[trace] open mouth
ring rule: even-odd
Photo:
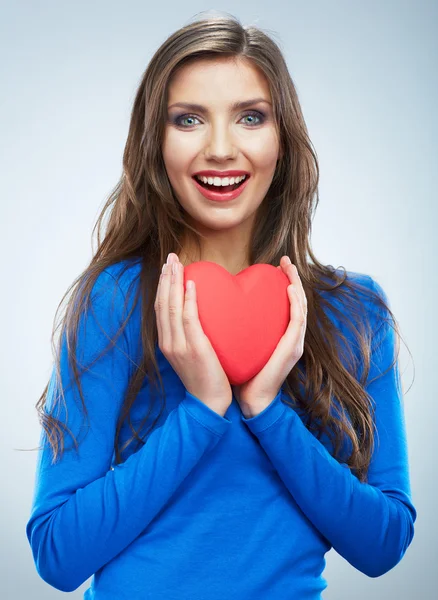
[[[230,192],[240,187],[249,178],[248,174],[243,180],[236,184],[224,186],[218,186],[211,184],[205,183],[196,177],[193,177],[199,185],[209,190],[214,191],[220,193]]]

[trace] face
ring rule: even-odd
[[[257,210],[269,189],[279,156],[279,140],[273,117],[272,100],[268,84],[263,74],[248,62],[226,58],[217,60],[206,59],[181,67],[174,75],[169,85],[167,121],[162,149],[165,166],[176,197],[186,212],[189,222],[205,235],[218,231],[239,233],[248,232]],[[199,190],[193,178],[194,174],[204,170],[226,171],[233,170],[247,172],[249,177],[242,192],[235,199],[218,201],[208,199]],[[232,104],[259,98],[245,107],[235,108]],[[179,103],[196,104],[197,108],[179,107]]]

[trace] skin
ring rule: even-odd
[[[215,262],[234,274],[249,266],[248,251],[251,230],[257,210],[263,201],[272,181],[279,156],[279,138],[272,110],[272,100],[268,84],[263,74],[248,62],[223,58],[218,60],[205,59],[179,69],[169,85],[168,107],[178,102],[196,103],[205,107],[205,111],[194,111],[178,107],[169,108],[162,149],[165,167],[176,197],[186,212],[189,222],[198,228],[206,238],[202,243],[202,259],[187,241],[180,256],[181,262],[186,265],[201,259]],[[209,201],[197,189],[192,179],[192,174],[203,169],[227,170],[234,169],[250,172],[251,176],[244,192],[232,202],[221,203]],[[234,110],[230,108],[232,102],[263,97],[269,104],[260,102],[244,109]],[[172,121],[180,115],[179,126]],[[253,111],[261,111],[265,117],[256,115]]]
[[[201,60],[181,68],[170,82],[168,98],[168,115],[162,149],[165,167],[176,197],[186,212],[188,220],[207,238],[201,241],[201,255],[197,255],[197,248],[186,241],[179,256],[173,253],[169,253],[167,270],[163,270],[157,290],[156,306],[159,335],[169,348],[178,346],[179,359],[189,356],[196,346],[201,346],[202,331],[197,314],[196,291],[184,290],[183,277],[184,266],[199,260],[213,261],[234,274],[250,266],[248,251],[251,232],[255,216],[270,186],[280,154],[278,131],[273,119],[271,94],[265,76],[247,61],[222,58],[217,60]],[[307,316],[307,300],[296,268],[287,256],[283,256],[278,267],[288,276],[290,283],[287,289],[291,308],[289,326],[268,362],[258,374],[240,386],[232,386],[245,418],[252,418],[265,409],[276,396],[289,372],[302,356]],[[235,200],[223,204],[210,201],[199,192],[192,180],[192,173],[209,168],[218,170],[235,169],[249,172],[251,177],[243,193]],[[265,101],[238,110],[230,109],[232,102],[264,97]],[[197,111],[171,105],[181,102],[201,104],[205,110]],[[227,401],[218,411],[223,415],[227,406]],[[193,334],[193,321],[196,321],[196,335]],[[262,117],[253,111],[262,111]],[[178,124],[173,120],[179,116]]]

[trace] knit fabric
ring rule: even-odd
[[[256,417],[245,419],[235,396],[224,417],[213,411],[200,399],[189,393],[157,345],[156,354],[166,394],[164,411],[157,396],[143,432],[156,420],[143,445],[129,444],[122,452],[124,463],[115,465],[114,443],[116,426],[130,377],[140,359],[140,301],[134,309],[125,330],[110,350],[99,356],[130,311],[140,272],[140,262],[123,261],[104,270],[94,285],[91,306],[82,314],[78,335],[78,359],[85,365],[96,360],[80,378],[89,419],[84,418],[81,400],[68,365],[65,339],[61,350],[61,376],[65,391],[65,405],[61,402],[52,415],[67,424],[80,444],[75,451],[70,435],[65,435],[66,450],[60,462],[51,465],[52,453],[43,429],[36,469],[34,497],[26,532],[39,575],[51,586],[70,593],[92,576],[85,600],[109,600],[244,600],[318,600],[328,583],[324,578],[325,555],[332,547],[354,567],[370,577],[379,577],[399,563],[413,538],[416,510],[411,499],[406,432],[398,362],[382,378],[370,381],[389,368],[394,357],[395,335],[390,323],[370,304],[366,307],[374,328],[370,371],[366,388],[373,400],[377,432],[367,483],[361,483],[345,463],[336,459],[328,436],[317,437],[305,426],[305,415],[288,404],[283,389]],[[136,430],[151,407],[147,377],[131,411],[131,421]],[[348,278],[356,279],[388,300],[381,286],[367,275],[348,272]],[[56,383],[54,369],[48,391],[46,410],[54,406]],[[127,421],[121,431],[121,445],[133,436]]]

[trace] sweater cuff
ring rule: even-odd
[[[282,392],[281,388],[276,396],[268,406],[261,412],[257,415],[251,418],[245,418],[242,413],[241,418],[253,433],[257,433],[268,428],[281,418],[284,413],[287,409],[286,405],[281,401]]]
[[[203,402],[186,390],[185,392],[185,396],[181,402],[184,409],[197,421],[202,425],[217,435],[222,436],[231,424],[231,421],[227,418],[222,416],[211,409]]]

